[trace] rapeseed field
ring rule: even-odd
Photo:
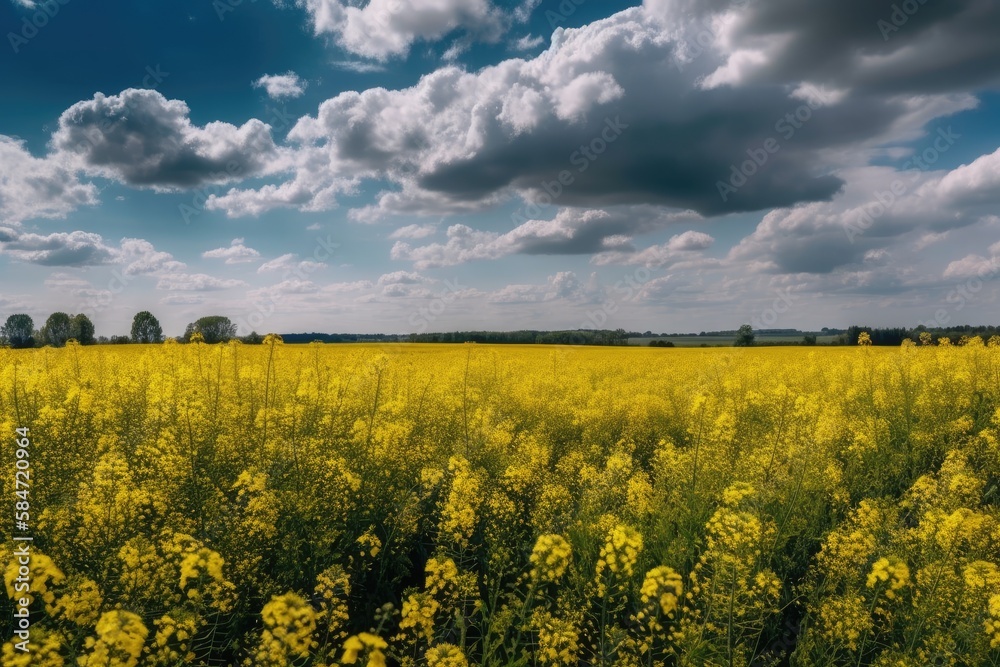
[[[178,344],[0,350],[0,424],[3,498],[15,499],[15,442],[29,434],[32,653],[16,652],[13,616],[21,589],[10,520],[3,521],[2,663],[7,666],[258,665],[391,665],[441,667],[528,665],[913,666],[1000,665],[1000,341],[895,348],[647,349],[454,345],[286,345],[271,336],[262,346]]]

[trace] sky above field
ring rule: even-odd
[[[748,322],[759,328],[996,324],[1000,319],[1000,5],[994,0],[647,0],[638,3],[597,0],[218,0],[100,3],[77,0],[0,0],[0,317],[27,311],[39,326],[53,310],[89,313],[101,334],[127,333],[135,311],[151,309],[171,335],[202,315],[229,315],[243,330],[405,333],[462,329],[620,328],[661,333],[731,329]]]

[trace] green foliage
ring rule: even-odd
[[[160,324],[156,317],[148,311],[141,311],[134,316],[131,331],[131,340],[136,343],[161,343],[163,340],[163,332]]]
[[[81,313],[73,316],[70,323],[70,338],[74,339],[82,345],[90,345],[95,343],[95,327],[93,323],[87,315]]]
[[[228,317],[220,316],[206,316],[187,326],[183,338],[184,342],[190,342],[195,334],[200,334],[202,341],[210,344],[226,342],[236,337],[237,327]]]
[[[26,314],[13,314],[8,317],[5,324],[0,329],[0,337],[13,348],[26,348],[33,347],[35,343],[33,335],[34,331],[34,324],[32,318]]]
[[[751,325],[745,324],[738,329],[736,339],[734,343],[734,347],[749,347],[754,344],[755,336]]]

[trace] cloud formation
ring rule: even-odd
[[[230,246],[222,248],[215,249],[202,253],[202,258],[213,259],[224,259],[226,264],[237,264],[251,262],[260,258],[260,253],[256,250],[245,245],[243,238],[237,238],[232,240]]]
[[[93,184],[81,183],[72,169],[62,163],[57,156],[36,159],[24,148],[24,142],[12,137],[0,135],[0,223],[17,224],[23,221],[38,218],[62,218],[79,207],[98,204],[97,189]]]
[[[165,190],[196,187],[209,183],[225,183],[280,170],[280,156],[271,136],[270,126],[254,118],[239,127],[217,120],[199,128],[190,121],[188,105],[181,100],[168,100],[157,91],[145,89],[128,89],[111,97],[97,92],[93,99],[76,103],[59,116],[59,125],[51,140],[54,149],[65,154],[73,166],[92,174],[114,179],[135,187],[148,187]]]
[[[290,71],[284,74],[265,75],[253,82],[253,88],[264,88],[268,96],[272,99],[277,100],[289,98],[295,98],[303,95],[307,86],[307,82],[301,79],[295,72]]]
[[[457,30],[461,30],[484,41],[496,41],[504,29],[505,19],[502,12],[486,0],[372,0],[363,6],[337,0],[297,0],[297,4],[308,12],[315,35],[332,35],[339,46],[350,53],[381,61],[407,54],[414,43],[438,40]]]

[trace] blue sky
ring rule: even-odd
[[[793,0],[649,0],[625,3],[584,0],[159,1],[101,4],[70,0],[4,0],[0,7],[0,233],[0,317],[27,311],[39,324],[54,310],[89,313],[101,334],[126,333],[136,310],[151,309],[173,335],[201,315],[224,314],[248,331],[407,332],[470,329],[619,327],[664,332],[735,328],[746,321],[765,328],[997,323],[1000,316],[1000,53],[1000,8],[991,0],[961,0],[946,4],[819,0],[806,8]]]

